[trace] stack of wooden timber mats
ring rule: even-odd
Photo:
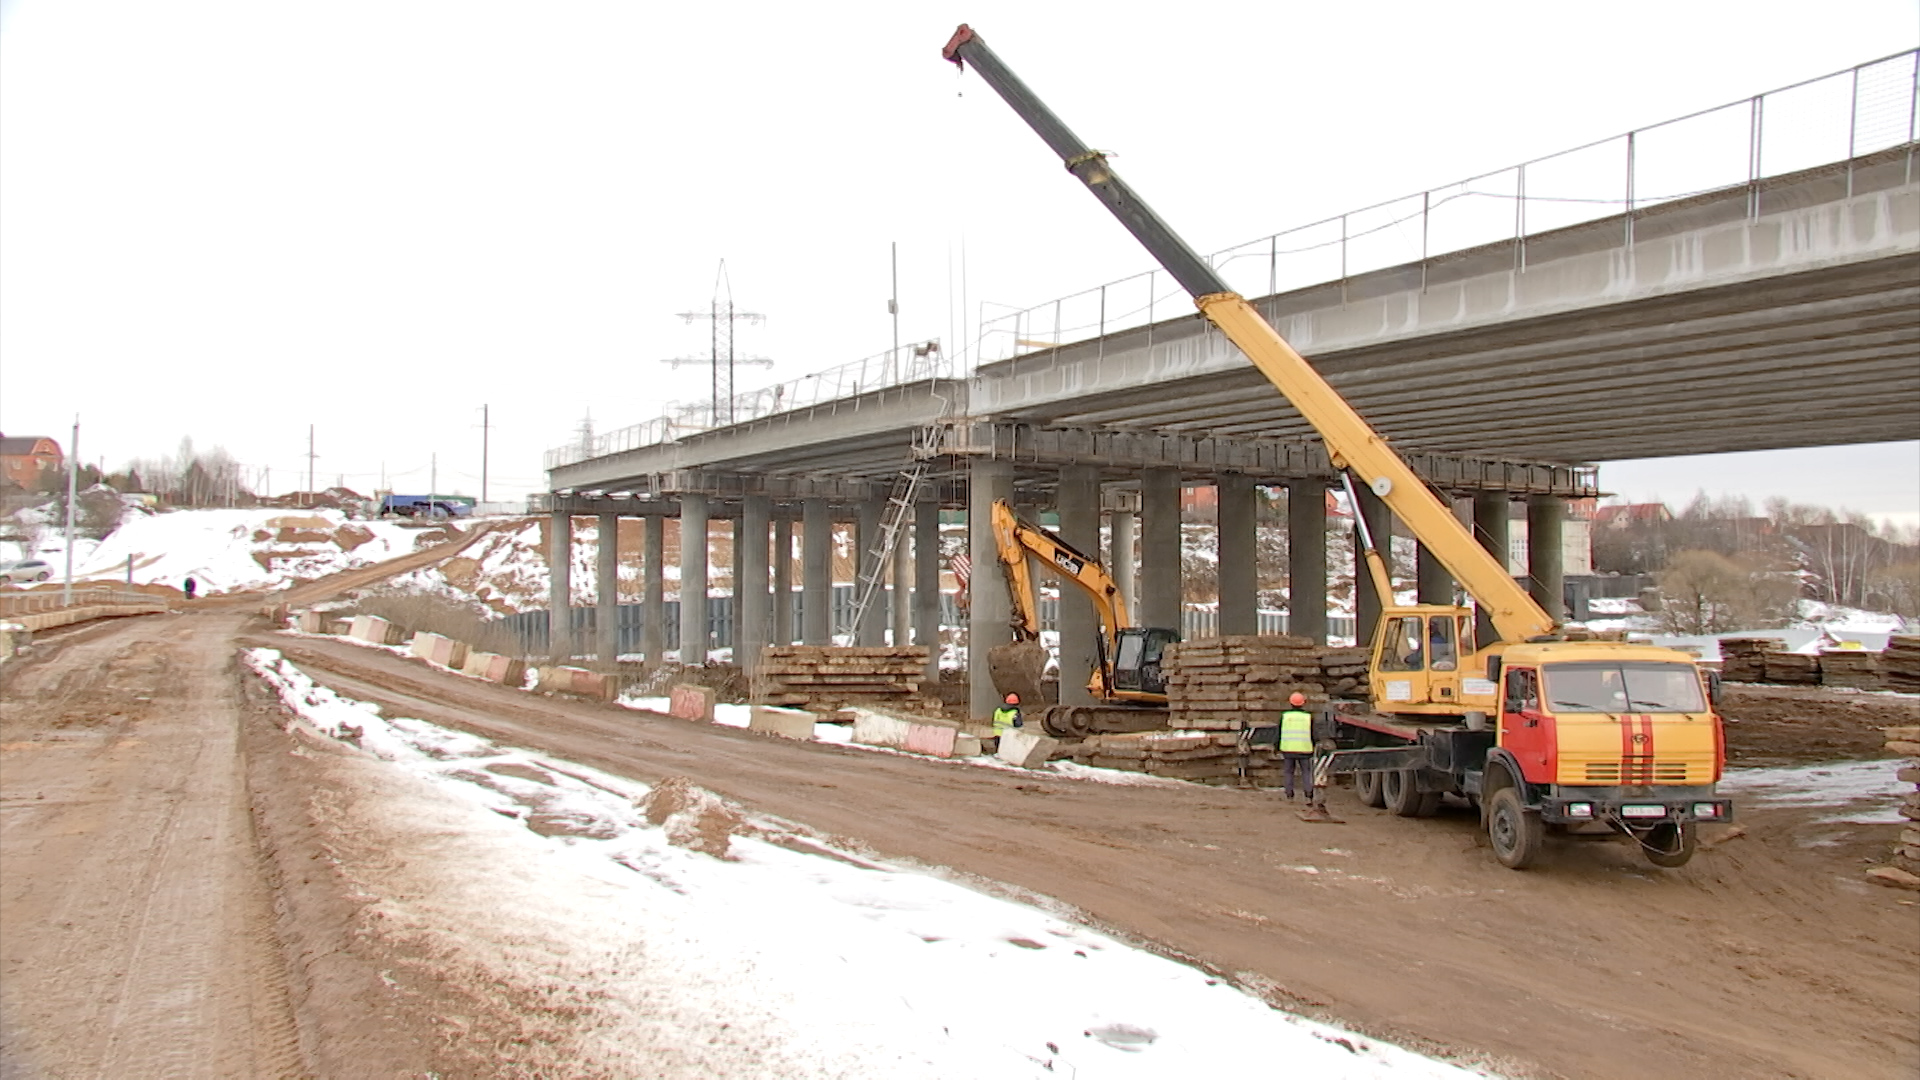
[[[1721,675],[1724,681],[1757,683],[1764,681],[1765,675],[1763,655],[1769,647],[1778,647],[1783,644],[1779,639],[1766,637],[1729,637],[1720,639],[1719,645],[1721,656]]]
[[[1366,647],[1328,648],[1320,650],[1319,657],[1325,691],[1331,697],[1365,700],[1370,699],[1369,670],[1370,654]]]
[[[1886,749],[1905,758],[1896,774],[1900,782],[1914,784],[1915,790],[1905,792],[1899,812],[1905,819],[1887,866],[1871,868],[1867,874],[1878,883],[1920,891],[1920,726],[1884,728],[1887,738]]]
[[[1879,653],[1863,649],[1824,649],[1820,656],[1820,681],[1823,686],[1849,688],[1867,691],[1876,691],[1884,688]]]
[[[1162,663],[1169,699],[1169,726],[1178,730],[1237,731],[1245,727],[1276,724],[1293,691],[1306,694],[1308,708],[1323,708],[1327,700],[1319,647],[1306,637],[1238,635],[1168,645]]]
[[[1764,674],[1763,681],[1773,684],[1798,685],[1819,685],[1821,681],[1820,656],[1787,651],[1783,648],[1767,650],[1763,655]]]
[[[926,647],[877,647],[769,646],[764,649],[753,697],[762,704],[803,707],[828,710],[854,706],[907,708],[917,704],[927,656]]]
[[[1173,731],[1099,735],[1084,738],[1073,750],[1073,760],[1081,764],[1211,784],[1236,784],[1243,776],[1252,781],[1278,782],[1279,776],[1278,754],[1270,748],[1258,748],[1243,756],[1235,733],[1220,731]]]
[[[1884,689],[1910,693],[1920,692],[1920,635],[1893,635],[1880,659]]]

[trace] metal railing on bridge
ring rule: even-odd
[[[1250,298],[1339,282],[1370,271],[1415,264],[1500,242],[1512,242],[1516,267],[1525,269],[1529,237],[1618,216],[1626,243],[1632,243],[1635,214],[1667,203],[1747,187],[1755,210],[1761,181],[1821,166],[1847,163],[1866,155],[1906,148],[1907,182],[1915,177],[1916,132],[1920,122],[1920,48],[1705,110],[1235,245],[1208,257],[1233,288]],[[1165,272],[1153,270],[980,321],[973,346],[949,356],[936,341],[909,346],[735,396],[727,408],[708,401],[673,407],[666,415],[547,451],[545,469],[672,441],[728,424],[742,423],[929,380],[970,377],[977,366],[1137,328],[1192,311],[1190,301]]]

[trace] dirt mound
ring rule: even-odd
[[[1726,728],[1727,761],[1731,766],[1769,767],[1851,759],[1886,758],[1884,727],[1920,723],[1920,699],[1912,695],[1860,692],[1825,688],[1760,684],[1722,683],[1722,709],[1728,721]]]
[[[723,859],[729,859],[730,836],[744,830],[745,823],[740,813],[711,791],[696,785],[685,776],[675,776],[662,781],[638,804],[650,823],[665,828],[669,843]]]

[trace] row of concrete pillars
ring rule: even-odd
[[[733,522],[735,656],[751,669],[765,644],[775,643],[830,644],[834,635],[832,603],[835,519],[826,500],[804,500],[800,514],[802,625],[795,628],[792,606],[773,599],[793,595],[793,559],[772,554],[793,552],[794,519],[776,516],[769,496],[746,496]],[[884,622],[885,604],[871,603],[853,631],[854,644],[874,647],[891,642],[929,645],[929,676],[937,677],[941,571],[938,505],[930,501],[917,505],[910,530],[896,542],[892,572],[898,603],[893,604],[891,626]],[[703,494],[681,494],[679,501],[679,623],[682,661],[703,663],[708,635],[708,567],[709,499]],[[605,659],[616,655],[619,514],[597,514],[595,654]],[[664,611],[665,518],[645,516],[641,603],[648,612]],[[550,520],[551,611],[560,612],[571,606],[572,515],[557,512]],[[855,553],[860,557],[878,545],[884,501],[860,503],[853,520]],[[587,643],[572,641],[568,619],[555,617],[549,623],[549,652],[558,657],[585,651]],[[651,660],[665,652],[664,619],[643,619],[640,652]]]
[[[747,496],[735,517],[734,576],[737,611],[735,655],[750,668],[767,643],[830,644],[834,514],[826,499],[804,500],[800,513],[802,625],[794,628],[790,606],[772,599],[792,595],[791,558],[769,559],[769,551],[792,552],[793,519],[775,516],[768,496]],[[1182,612],[1182,472],[1154,467],[1138,476],[1139,511],[1106,511],[1110,549],[1101,553],[1137,626],[1180,627]],[[990,511],[994,499],[1017,499],[1011,462],[976,459],[969,475],[969,549],[975,566],[968,609],[971,712],[985,717],[999,701],[986,672],[985,649],[1011,641],[1011,602],[998,567]],[[1258,482],[1242,473],[1216,475],[1219,632],[1251,635],[1258,630],[1259,554],[1257,534]],[[1287,482],[1289,631],[1324,643],[1327,636],[1327,482],[1318,479]],[[896,546],[893,580],[903,601],[909,579],[913,602],[893,604],[892,642],[929,645],[928,678],[937,677],[940,601],[939,506],[930,500],[916,506],[911,529]],[[710,513],[706,495],[680,496],[680,626],[684,660],[704,660],[696,644],[707,641],[707,558],[707,541]],[[1529,587],[1537,603],[1561,618],[1563,499],[1532,495],[1527,501]],[[1061,539],[1091,554],[1100,547],[1103,511],[1101,469],[1079,465],[1060,468],[1055,501]],[[1083,683],[1097,660],[1098,617],[1090,603],[1070,592],[1063,594],[1059,618],[1062,702],[1088,703]],[[597,561],[597,655],[610,658],[615,652],[617,547],[617,515],[601,514]],[[1507,562],[1512,495],[1483,491],[1455,508],[1487,549]],[[662,610],[665,522],[646,517],[642,602],[652,611]],[[552,520],[553,611],[564,611],[570,596],[571,517],[557,513]],[[1453,578],[1423,545],[1418,554],[1417,593],[1421,603],[1450,604],[1456,600]],[[1378,620],[1381,602],[1363,565],[1355,565],[1356,625],[1364,642]],[[862,556],[876,546],[885,501],[873,499],[854,508],[854,550]],[[1395,524],[1384,502],[1360,488],[1359,503],[1378,548],[1388,551]],[[852,632],[856,645],[882,645],[888,640],[882,605],[873,604]],[[647,619],[641,653],[656,658],[665,649],[661,619]],[[573,653],[565,618],[551,622],[555,655]],[[1480,640],[1491,640],[1492,628],[1481,622]]]

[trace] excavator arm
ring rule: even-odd
[[[1047,530],[1021,519],[1006,500],[994,501],[992,523],[998,551],[1008,577],[1014,612],[1012,620],[1014,631],[1021,640],[1037,640],[1040,626],[1029,552],[1058,577],[1080,588],[1092,602],[1101,621],[1104,655],[1111,656],[1119,630],[1127,624],[1127,610],[1116,583],[1097,560],[1072,547]]]
[[[1503,641],[1517,642],[1552,632],[1555,622],[1509,575],[1503,560],[1486,551],[1431,489],[1302,356],[1144,203],[1112,170],[1103,154],[1087,147],[1014,75],[970,28],[963,23],[943,51],[944,58],[962,66],[969,65],[1037,132],[1090,190],[1194,298],[1199,309],[1255,365],[1322,437],[1334,467],[1351,471],[1378,496],[1486,611]]]

